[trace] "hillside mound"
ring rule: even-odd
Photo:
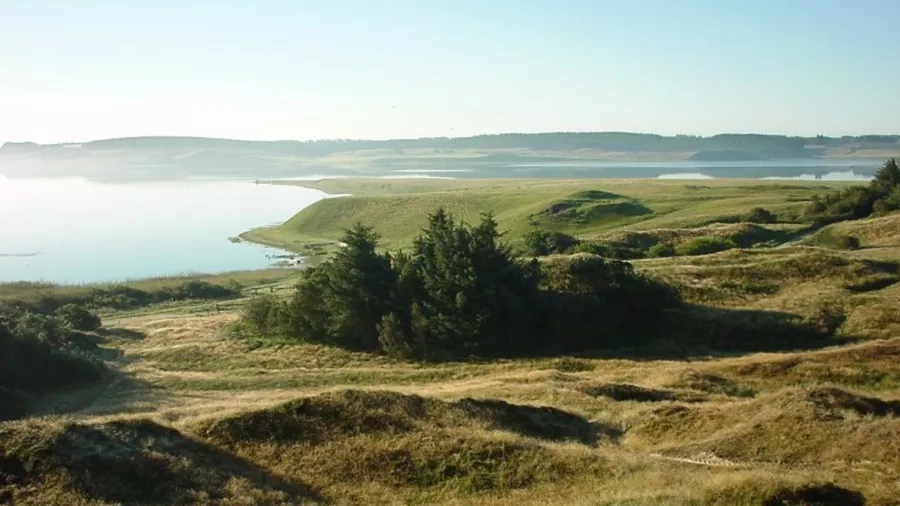
[[[900,246],[900,212],[895,212],[885,216],[841,222],[829,225],[809,238],[807,242],[813,244],[822,245],[822,238],[829,236],[851,236],[858,239],[861,247],[868,248],[883,248]]]
[[[310,488],[300,483],[279,478],[262,468],[210,445],[185,436],[177,431],[149,421],[137,420],[91,425],[31,421],[0,426],[0,503],[59,504],[82,504],[88,501],[133,504],[177,504],[218,503],[237,498],[253,498],[255,504],[295,504],[319,498]]]
[[[706,226],[691,228],[665,228],[635,231],[619,231],[602,236],[603,240],[616,244],[637,249],[646,250],[660,243],[675,245],[681,244],[702,237],[709,237],[731,241],[738,247],[747,248],[757,245],[771,245],[784,241],[789,237],[791,232],[783,228],[769,227],[747,223],[714,223]]]
[[[900,465],[900,418],[896,417],[900,402],[861,395],[836,388],[789,388],[746,401],[736,401],[725,405],[679,406],[665,406],[654,410],[637,421],[628,434],[633,444],[648,445],[676,454],[688,456],[706,452],[735,461],[764,461],[797,464],[819,465],[827,461],[842,461],[863,458],[891,465]]]
[[[304,443],[314,445],[365,434],[396,435],[438,427],[473,427],[505,431],[536,438],[561,441],[571,440],[589,444],[595,443],[600,429],[579,416],[554,408],[516,405],[497,400],[462,399],[456,402],[448,402],[417,396],[385,391],[369,391],[347,390],[293,401],[268,409],[240,414],[215,421],[199,428],[197,432],[207,438],[222,443],[232,445],[255,441]]]
[[[620,195],[598,190],[586,190],[574,194],[550,204],[533,217],[553,222],[558,225],[562,224],[577,225],[587,225],[626,218],[648,215],[652,215],[653,211],[641,202]]]
[[[521,435],[556,441],[572,441],[593,444],[602,430],[579,417],[556,409],[514,405],[502,401],[466,399],[450,402],[390,392],[348,390],[292,401],[273,408],[240,414],[209,423],[197,428],[199,434],[255,462],[265,462],[279,474],[314,484],[327,495],[336,490],[347,503],[371,503],[373,499],[360,489],[358,497],[346,484],[387,487],[395,493],[399,489],[413,490],[413,494],[438,488],[455,494],[518,489],[537,483],[554,483],[584,471],[596,475],[605,472],[605,460],[589,452],[565,455],[538,442],[520,439]]]

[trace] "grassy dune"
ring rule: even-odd
[[[111,317],[101,345],[114,371],[106,382],[46,397],[33,418],[0,424],[0,504],[223,504],[734,505],[816,504],[889,506],[900,498],[900,295],[900,213],[884,217],[832,225],[817,233],[850,234],[860,238],[860,250],[825,248],[812,236],[792,247],[738,249],[707,255],[634,261],[637,269],[677,285],[698,313],[694,326],[675,325],[650,348],[609,350],[577,356],[434,364],[419,364],[321,346],[238,339],[232,331],[242,300],[231,301],[222,313],[212,315],[196,304],[153,308]],[[653,215],[574,227],[579,234],[611,237],[638,233],[655,237],[731,234],[742,224],[712,223],[758,205],[789,214],[800,201],[818,190],[812,185],[755,184],[689,189],[684,183],[548,182],[511,192],[510,182],[472,183],[473,200],[466,202],[456,181],[438,181],[439,192],[405,191],[404,183],[385,183],[396,198],[427,202],[445,198],[476,216],[482,205],[503,204],[494,210],[507,226],[582,192],[599,190],[629,196],[593,200],[640,201]],[[404,244],[422,213],[398,214],[387,196],[335,200],[300,220],[327,236],[327,216],[338,202],[370,222],[380,216],[393,222],[379,225],[392,244]],[[825,342],[776,346],[730,331],[777,314],[835,327],[835,337]],[[727,353],[689,345],[692,335],[712,334],[730,345]],[[367,183],[348,180],[343,190],[362,195]],[[277,293],[291,284],[288,278],[268,284]],[[711,198],[691,202],[692,191]]]
[[[474,223],[482,213],[492,212],[512,243],[535,226],[567,232],[582,238],[590,238],[615,230],[643,230],[659,228],[690,228],[717,222],[734,220],[756,206],[765,207],[787,220],[794,219],[804,203],[814,195],[839,188],[847,183],[772,182],[756,181],[716,181],[686,182],[642,180],[438,180],[416,181],[356,180],[325,180],[305,184],[333,194],[350,194],[354,196],[323,200],[305,209],[279,227],[254,230],[242,237],[250,240],[300,251],[308,244],[335,244],[345,229],[360,221],[372,224],[382,236],[385,248],[407,247],[426,222],[427,214],[440,206],[464,220]]]
[[[257,348],[229,337],[229,315],[192,317],[159,315],[128,319],[120,325],[143,336],[108,343],[123,350],[118,382],[66,395],[57,402],[74,402],[73,411],[63,417],[3,424],[5,473],[26,484],[9,489],[10,496],[37,504],[101,504],[152,499],[168,503],[233,504],[367,503],[474,504],[762,504],[773,496],[831,482],[864,494],[869,504],[892,504],[899,485],[900,379],[896,366],[900,340],[871,341],[827,350],[724,358],[648,360],[586,358],[521,360],[479,364],[415,365],[309,345]],[[20,460],[35,462],[48,472],[39,477],[15,467]]]

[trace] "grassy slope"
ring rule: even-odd
[[[122,286],[150,292],[176,287],[188,281],[202,281],[215,284],[239,283],[246,290],[252,291],[282,283],[298,275],[298,270],[274,268],[251,271],[240,271],[215,274],[178,276],[142,279],[113,284],[61,285],[43,282],[12,282],[0,283],[0,301],[16,299],[30,302],[43,297],[52,297],[62,299],[75,299],[89,295],[95,289]]]
[[[0,474],[0,499],[12,497],[22,504],[109,504],[137,499],[172,504],[380,503],[385,504],[759,505],[779,494],[783,499],[806,484],[831,482],[864,493],[869,505],[894,505],[900,491],[900,318],[896,310],[900,287],[892,270],[900,258],[900,245],[894,241],[900,214],[833,226],[860,237],[863,250],[839,251],[807,246],[638,261],[635,267],[684,287],[688,300],[718,308],[790,312],[808,317],[824,306],[838,305],[846,318],[838,333],[862,342],[818,350],[724,356],[648,359],[623,353],[602,358],[556,358],[422,365],[312,345],[262,345],[232,338],[229,326],[237,314],[208,315],[195,307],[159,308],[146,314],[121,316],[105,346],[122,352],[113,362],[122,375],[112,382],[47,399],[47,411],[69,412],[64,417],[0,424]],[[675,211],[678,225],[708,222],[707,212],[731,214],[734,200],[750,206],[776,202],[780,191],[745,193],[723,189],[721,202]],[[25,471],[18,459],[44,466],[40,475]],[[458,403],[463,398],[503,400],[505,404]],[[857,504],[847,494],[825,504]],[[653,189],[635,189],[650,201]]]
[[[532,227],[531,222],[587,238],[613,230],[693,227],[737,216],[758,205],[787,214],[797,211],[798,204],[815,195],[843,184],[714,181],[688,182],[617,180],[571,180],[561,181],[539,180],[505,180],[487,181],[455,180],[414,181],[357,180],[325,180],[311,185],[331,193],[350,193],[354,196],[321,201],[303,210],[280,227],[256,230],[244,237],[297,250],[310,243],[333,243],[339,239],[343,230],[358,222],[373,224],[382,237],[385,247],[405,247],[425,224],[428,213],[442,205],[464,221],[473,222],[484,212],[494,212],[502,230],[509,231],[509,239],[514,242]],[[598,190],[616,195],[582,199],[581,206],[586,213],[582,222],[541,213],[553,205]]]

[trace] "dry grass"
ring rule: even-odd
[[[107,344],[118,372],[109,382],[46,399],[45,413],[67,414],[0,424],[0,500],[20,504],[244,504],[709,505],[850,504],[895,505],[900,494],[900,313],[900,284],[874,280],[895,277],[899,248],[889,241],[894,216],[850,224],[866,246],[853,253],[803,246],[773,250],[738,250],[703,256],[638,261],[636,268],[682,286],[688,299],[721,310],[785,312],[810,322],[837,308],[839,338],[825,349],[653,359],[633,351],[629,354],[422,365],[313,345],[258,344],[231,335],[235,313],[205,314],[189,307],[111,318]],[[866,222],[885,229],[867,236]]]
[[[900,395],[900,375],[896,367],[900,340],[874,341],[818,351],[693,360],[548,359],[426,366],[388,361],[383,358],[308,345],[252,348],[228,335],[231,316],[135,317],[121,323],[144,336],[111,342],[123,350],[119,368],[131,378],[111,386],[62,419],[6,424],[6,441],[54,441],[66,448],[86,432],[104,443],[93,446],[103,470],[119,467],[123,457],[103,455],[103,446],[113,444],[137,466],[153,466],[159,476],[179,475],[177,490],[142,488],[148,496],[180,504],[283,504],[312,502],[410,504],[756,504],[807,484],[831,482],[864,493],[869,504],[891,504],[900,486],[900,419],[878,405],[893,406]],[[105,481],[104,492],[81,487],[66,461],[50,460],[44,482],[8,489],[24,504],[108,504],[124,499]],[[496,400],[467,409],[466,398]],[[148,487],[146,482],[124,477],[130,487]],[[225,465],[209,464],[212,454]],[[201,467],[186,475],[186,465]]]

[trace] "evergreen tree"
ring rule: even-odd
[[[537,276],[513,256],[509,248],[501,242],[497,224],[491,215],[486,215],[478,226],[472,227],[456,223],[442,208],[429,216],[429,224],[422,235],[416,239],[407,272],[401,276],[401,282],[415,290],[414,304],[410,305],[410,344],[427,358],[438,359],[447,357],[484,356],[510,350],[517,338],[530,335],[533,328],[534,303],[537,290]]]
[[[292,335],[308,341],[329,343],[355,349],[375,351],[379,349],[378,326],[390,309],[391,295],[396,281],[389,255],[376,253],[378,237],[369,227],[359,224],[344,233],[342,241],[345,245],[327,262],[309,271],[298,286],[291,305]]]
[[[896,159],[893,158],[886,161],[878,171],[875,176],[871,184],[873,189],[878,197],[884,197],[891,193],[894,188],[900,187],[900,168],[897,163]]]

